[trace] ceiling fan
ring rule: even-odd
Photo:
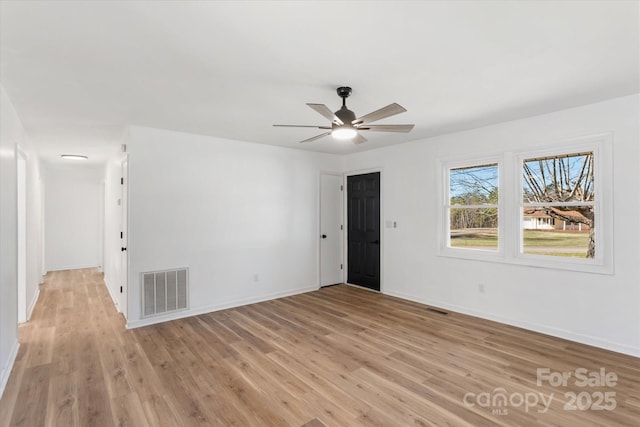
[[[355,113],[347,108],[346,103],[346,98],[350,96],[352,92],[351,87],[338,87],[337,92],[338,96],[342,98],[342,107],[334,113],[326,105],[322,104],[307,103],[308,106],[326,118],[330,120],[332,126],[296,125],[272,125],[276,127],[296,127],[326,129],[329,131],[304,140],[299,142],[303,143],[314,141],[323,137],[330,135],[337,139],[351,139],[355,143],[362,143],[368,140],[359,133],[363,131],[394,132],[407,133],[413,129],[414,124],[395,124],[371,125],[370,123],[407,111],[405,108],[396,103],[393,103],[356,119]]]

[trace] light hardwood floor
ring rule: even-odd
[[[3,426],[304,426],[308,427],[368,425],[401,426],[530,426],[638,426],[640,418],[640,359],[599,349],[455,313],[444,315],[429,310],[423,305],[342,285],[290,297],[128,331],[112,303],[100,274],[91,269],[49,273],[30,322],[20,327],[20,351],[0,405],[0,421]],[[551,372],[600,371],[601,367],[618,375],[615,387],[578,387],[574,375],[566,386],[536,385],[536,368],[549,368]],[[614,392],[615,410],[578,410],[598,393]],[[542,401],[527,410],[520,398],[533,402],[541,395],[552,401],[546,413]],[[571,392],[584,395],[576,402],[576,410],[565,410]],[[493,397],[502,392],[509,398],[506,405],[492,405]]]

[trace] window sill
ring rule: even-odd
[[[574,271],[584,273],[594,274],[613,275],[614,271],[613,266],[593,260],[574,258],[569,258],[553,257],[529,254],[519,254],[515,256],[508,256],[504,253],[500,251],[496,251],[472,249],[444,248],[440,247],[436,256],[442,257],[476,261],[497,263],[537,268],[541,268],[566,271]]]

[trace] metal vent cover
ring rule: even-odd
[[[142,291],[142,317],[147,317],[175,311],[183,310],[188,308],[188,268],[178,268],[165,270],[141,273]]]

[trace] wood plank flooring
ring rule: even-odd
[[[639,359],[455,313],[445,315],[428,310],[424,305],[341,285],[309,293],[127,331],[97,270],[87,269],[50,273],[46,278],[31,321],[20,327],[20,351],[0,405],[1,426],[361,426],[638,426],[640,418],[640,363]],[[610,371],[618,375],[615,386],[579,387],[575,373],[579,367],[591,372]],[[537,368],[547,368],[552,372],[572,372],[567,385],[537,384]],[[614,410],[595,410],[592,405],[599,400],[602,407],[616,405]],[[542,396],[551,403],[546,411]]]

